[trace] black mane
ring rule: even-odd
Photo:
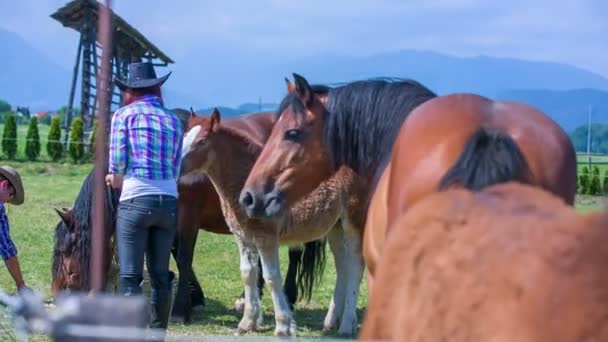
[[[79,193],[71,209],[72,221],[75,225],[76,241],[72,241],[71,234],[71,228],[61,220],[57,225],[54,238],[55,242],[52,260],[52,267],[53,277],[57,276],[60,270],[60,257],[63,252],[69,255],[76,254],[81,263],[81,282],[82,290],[86,291],[90,289],[89,276],[89,268],[91,256],[92,213],[94,192],[94,170],[92,170],[84,180]],[[114,232],[116,213],[119,198],[119,194],[109,187],[105,185],[104,207],[106,215],[108,219],[106,229],[109,238]]]
[[[335,169],[342,165],[347,165],[364,177],[375,177],[379,171],[383,169],[389,159],[392,147],[403,122],[412,110],[424,102],[438,96],[419,82],[408,79],[398,79],[376,78],[376,79],[357,81],[332,88],[321,86],[311,86],[313,92],[320,93],[324,90],[328,93],[327,110],[325,118],[325,140],[331,161]],[[285,97],[279,106],[278,115],[291,105],[294,113],[304,113],[304,106],[294,91]]]

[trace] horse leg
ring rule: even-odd
[[[263,268],[263,276],[270,289],[275,311],[275,322],[276,326],[275,331],[275,336],[295,336],[296,330],[296,323],[294,319],[285,294],[283,290],[281,273],[280,272],[279,247],[278,240],[270,241],[265,240],[262,245],[258,246]]]
[[[179,227],[180,229],[176,237],[177,244],[177,248],[175,256],[179,274],[177,292],[174,299],[174,303],[171,316],[171,321],[186,323],[190,321],[190,317],[192,306],[192,293],[191,284],[195,276],[192,269],[193,255],[198,233],[197,227]],[[183,233],[188,231],[188,234]],[[202,289],[199,288],[202,294]]]
[[[338,327],[338,321],[342,316],[344,308],[347,274],[347,263],[344,242],[344,231],[342,225],[337,225],[328,232],[327,237],[334,259],[336,272],[336,281],[333,294],[323,325],[323,330],[328,331]]]
[[[238,245],[240,257],[240,266],[241,278],[244,284],[245,300],[245,304],[242,318],[238,325],[237,333],[239,334],[250,331],[254,331],[262,324],[263,314],[257,286],[258,268],[256,262],[259,258],[257,249],[253,243],[245,240],[235,234],[235,237]]]
[[[287,272],[285,278],[285,282],[284,291],[288,301],[291,310],[293,311],[298,296],[297,279],[297,271],[300,264],[302,256],[304,252],[303,248],[295,246],[289,248],[289,262]]]
[[[357,303],[360,286],[363,277],[364,265],[364,261],[362,253],[362,244],[360,232],[350,223],[343,223],[344,230],[345,262],[345,266],[347,270],[344,308],[338,333],[342,335],[355,335],[357,327]]]
[[[245,298],[244,300],[245,294],[243,290],[240,297],[235,301],[235,302],[234,306],[236,311],[239,312],[243,312],[245,303]],[[262,277],[262,272],[258,272],[258,281],[257,286],[258,286],[260,301],[263,296],[263,289],[265,284],[263,276]],[[262,269],[262,264],[260,259],[258,259],[258,266],[261,271]]]

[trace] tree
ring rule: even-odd
[[[40,138],[38,128],[38,122],[37,117],[31,117],[26,138],[27,139],[25,153],[27,158],[32,161],[36,160],[39,156],[41,147],[40,146]]]
[[[603,187],[602,185],[603,193],[604,195],[608,195],[608,169],[606,169],[604,173],[603,182]]]
[[[6,117],[3,135],[2,146],[3,153],[10,159],[14,159],[16,155],[17,151],[17,129],[15,116],[11,114]]]
[[[581,175],[579,176],[580,190],[580,194],[588,194],[589,192],[589,182],[590,184],[589,171],[587,167],[588,166],[584,166],[581,171]]]
[[[79,117],[73,120],[70,132],[68,150],[69,155],[74,163],[81,161],[84,156],[84,121]]]
[[[602,190],[601,185],[599,168],[595,165],[592,169],[592,175],[591,180],[589,186],[589,195],[597,196],[600,195]]]
[[[52,161],[57,162],[62,157],[63,151],[63,146],[61,142],[61,137],[60,118],[56,117],[51,121],[51,125],[48,136],[47,148],[47,152]]]
[[[3,100],[0,100],[0,113],[9,112],[11,111],[11,105],[7,102]]]

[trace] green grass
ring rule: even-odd
[[[93,165],[82,165],[42,163],[12,162],[2,161],[15,167],[21,172],[26,192],[26,203],[21,206],[9,206],[8,213],[11,225],[11,234],[18,248],[25,279],[28,285],[50,296],[50,268],[54,226],[59,220],[53,208],[70,207],[79,191],[82,181]],[[242,316],[233,310],[233,304],[242,291],[242,285],[240,279],[237,247],[232,236],[218,235],[205,232],[200,232],[195,253],[194,268],[207,298],[207,306],[193,314],[193,323],[189,325],[171,324],[169,330],[175,333],[196,336],[215,334],[231,334]],[[299,303],[296,308],[295,317],[298,324],[298,335],[305,337],[317,337],[326,336],[321,331],[323,319],[333,291],[335,273],[332,256],[328,249],[327,267],[322,283],[315,291],[311,303]],[[264,326],[259,335],[272,335],[274,327],[273,309],[269,293],[266,288],[263,300],[264,314]],[[586,197],[577,198],[577,207],[582,212],[598,210],[598,198]],[[0,287],[9,291],[14,291],[14,285],[6,270],[0,270]],[[357,307],[364,308],[367,302],[368,292],[364,279]],[[287,257],[287,250],[284,246],[281,251],[282,270],[285,275]],[[177,270],[173,260],[170,268]],[[363,317],[361,310],[358,318]]]

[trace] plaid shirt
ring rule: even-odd
[[[141,179],[158,180],[177,179],[181,158],[181,154],[183,131],[182,123],[174,113],[163,107],[160,98],[154,95],[148,95],[135,102],[116,111],[112,118],[109,152],[109,173],[127,175]]]
[[[3,260],[6,260],[17,255],[17,250],[9,235],[9,223],[8,218],[6,214],[4,204],[0,202],[0,254]]]

